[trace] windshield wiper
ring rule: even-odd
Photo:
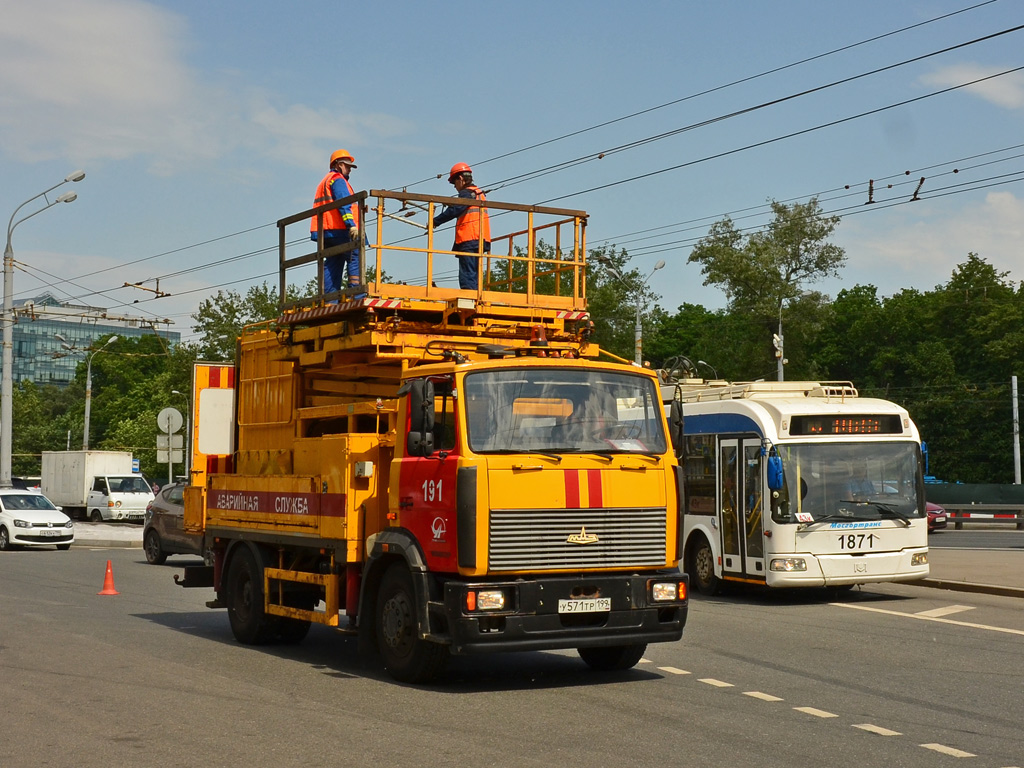
[[[842,503],[847,503],[873,506],[880,511],[900,520],[908,528],[911,524],[910,518],[894,506],[886,502],[872,499],[866,500],[842,500]]]
[[[562,456],[555,453],[545,451],[529,449],[498,449],[486,451],[484,453],[495,455],[530,454],[540,455],[553,460],[559,464],[562,460]]]

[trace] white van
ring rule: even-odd
[[[87,498],[87,517],[93,522],[98,522],[114,520],[119,521],[143,522],[146,509],[149,503],[154,500],[154,494],[147,480],[140,474],[108,475],[96,476]]]

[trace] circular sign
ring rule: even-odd
[[[168,433],[175,433],[182,427],[183,421],[182,415],[176,408],[170,407],[166,407],[160,411],[157,417],[158,426],[161,432]]]

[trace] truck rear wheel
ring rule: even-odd
[[[616,671],[629,669],[635,666],[643,656],[647,647],[646,643],[622,646],[578,648],[578,652],[585,663],[593,669],[601,671]]]
[[[375,623],[377,645],[387,670],[396,680],[409,683],[424,683],[435,679],[443,670],[449,656],[447,646],[422,640],[418,637],[415,595],[411,577],[407,568],[403,563],[394,563],[388,568],[383,577],[378,596]]]
[[[227,576],[225,601],[228,607],[228,614],[232,632],[238,641],[245,644],[263,644],[272,638],[278,628],[275,620],[264,612],[263,576],[261,568],[250,550],[243,547],[237,551],[231,561]]]

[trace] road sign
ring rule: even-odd
[[[173,434],[169,435],[165,433],[158,433],[156,437],[156,446],[158,450],[166,450],[170,448],[175,449],[183,449],[184,445],[184,436],[180,434]]]
[[[166,407],[160,411],[157,417],[158,425],[160,432],[167,433],[175,433],[183,426],[183,416],[176,408],[170,407]]]
[[[156,461],[158,463],[169,463],[169,460],[174,463],[184,463],[184,452],[181,450],[177,450],[169,451],[165,449],[158,449]]]

